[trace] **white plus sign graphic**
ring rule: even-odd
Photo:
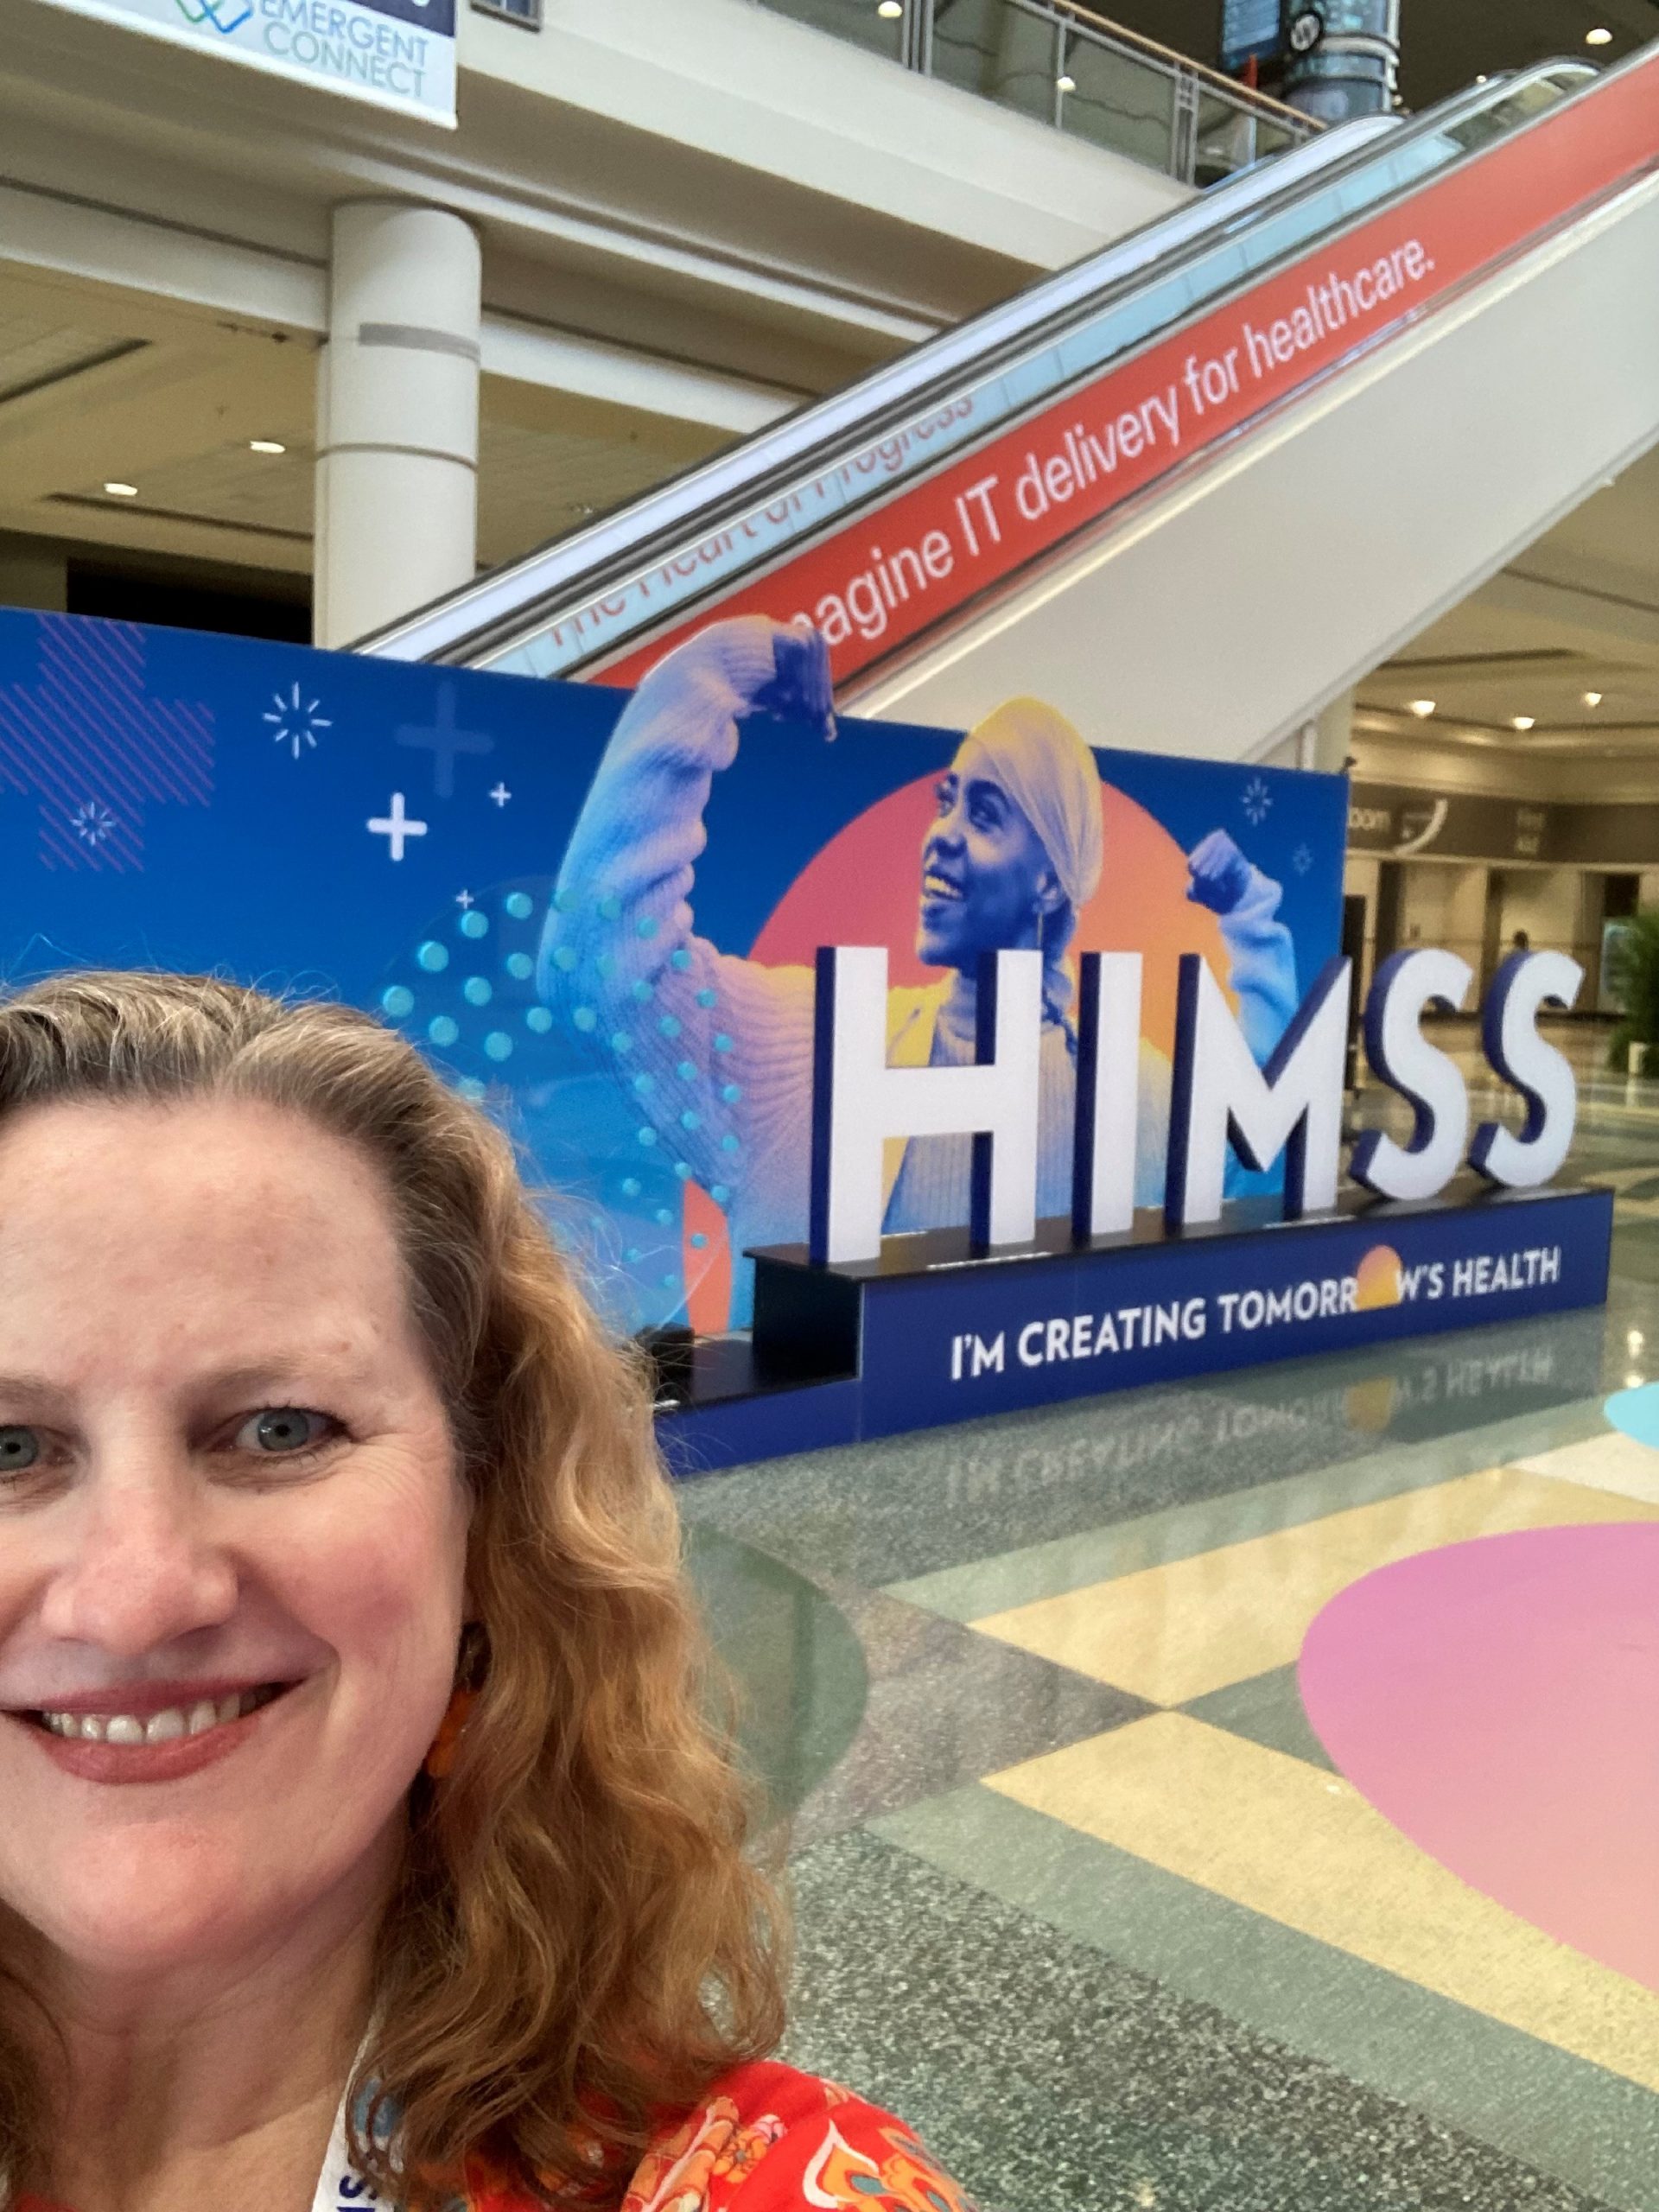
[[[387,817],[370,818],[366,825],[371,831],[388,836],[390,855],[392,861],[402,861],[406,838],[427,834],[428,823],[407,817],[404,811],[404,796],[399,791],[393,791]]]
[[[499,807],[504,806],[511,798],[512,794],[504,783],[499,781],[497,785],[488,794]]]
[[[475,902],[469,890],[464,889],[461,893],[456,894],[455,902],[465,910],[469,909]]]

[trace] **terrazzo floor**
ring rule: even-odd
[[[1549,1827],[1560,1731],[1499,1703],[1438,1776],[1345,1774],[1310,1721],[1303,1694],[1339,1697],[1368,1681],[1364,1649],[1318,1679],[1307,1672],[1355,1592],[1508,1542],[1532,1562],[1573,1542],[1610,1556],[1659,1536],[1659,1452],[1609,1427],[1608,1394],[1646,1383],[1659,1338],[1659,1087],[1602,1077],[1593,1034],[1569,1033],[1584,1093],[1574,1169],[1618,1191],[1613,1285],[1607,1309],[1134,1394],[731,1471],[682,1487],[691,1560],[718,1641],[741,1685],[744,1751],[787,1838],[798,1936],[789,2056],[901,2111],[986,2212],[1404,2212],[1405,2208],[1659,2212],[1659,1889],[1626,1829],[1656,1824],[1642,1770],[1659,1726],[1659,1664],[1645,1616],[1572,1630],[1608,1643],[1574,1660],[1595,1708],[1572,1724],[1597,1787]],[[1488,1697],[1503,1681],[1453,1617],[1446,1623],[1453,1680],[1428,1695]],[[1395,1712],[1353,1739],[1409,1751],[1421,1732]],[[1578,1935],[1586,1901],[1610,1904],[1611,1933]],[[1493,1815],[1500,1788],[1519,1789],[1518,1810]]]

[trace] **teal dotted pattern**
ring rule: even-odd
[[[657,946],[663,923],[651,912],[626,918],[624,899],[606,887],[551,886],[531,879],[475,892],[439,917],[384,978],[377,1005],[382,1018],[431,1055],[462,1096],[512,1120],[529,1115],[549,1182],[568,1193],[596,1226],[580,1256],[597,1268],[601,1301],[630,1330],[683,1317],[686,1285],[682,1263],[684,1185],[709,1173],[683,1155],[687,1147],[735,1180],[742,1148],[728,1115],[743,1094],[720,1066],[734,1039],[715,1026],[721,994],[709,983],[690,989],[695,952]],[[709,1179],[707,1187],[716,1207],[730,1209],[733,1182]],[[706,1255],[711,1240],[701,1229],[683,1237],[689,1254]],[[616,1026],[623,1001],[639,1013]]]

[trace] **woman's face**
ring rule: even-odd
[[[467,1510],[447,1419],[408,1306],[387,1197],[366,1160],[300,1116],[255,1103],[92,1103],[29,1109],[0,1127],[0,1898],[81,1971],[141,1977],[258,1955],[290,1930],[370,1904],[393,1865],[403,1804],[449,1700],[463,1614]]]
[[[936,789],[936,815],[924,839],[917,951],[924,963],[974,971],[982,952],[1039,945],[1041,918],[1054,910],[1061,896],[1046,852],[1029,821],[1002,785],[982,748],[969,737]]]

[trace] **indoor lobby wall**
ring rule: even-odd
[[[1485,919],[1488,873],[1484,867],[1434,861],[1417,861],[1404,863],[1400,935],[1401,945],[1434,945],[1453,951],[1479,971]]]
[[[1588,871],[1563,869],[1504,870],[1494,878],[1498,895],[1498,936],[1500,946],[1509,945],[1517,931],[1525,931],[1534,949],[1565,950],[1581,959],[1592,946],[1596,933],[1590,920],[1601,904],[1599,880]]]

